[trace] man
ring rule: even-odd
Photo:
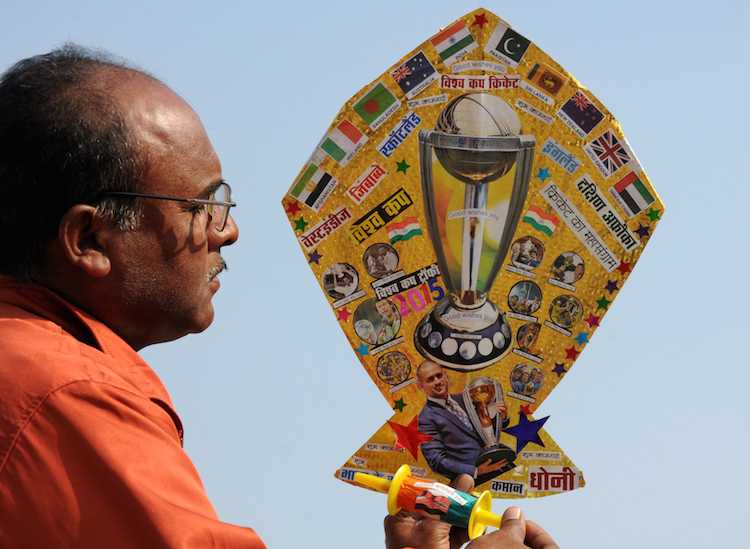
[[[179,96],[153,77],[74,46],[21,61],[0,77],[0,346],[0,548],[264,548],[255,531],[220,522],[182,445],[182,424],[156,373],[136,354],[141,348],[205,330],[213,320],[212,296],[219,290],[218,274],[226,267],[220,249],[238,240],[239,231],[228,210],[234,205],[217,156],[197,115]],[[395,544],[411,543],[440,529],[435,524],[421,527],[400,520],[385,530]],[[520,540],[534,530],[516,528]]]
[[[66,48],[19,62],[0,78],[0,237],[2,244],[0,291],[0,548],[105,547],[109,548],[216,547],[260,548],[264,546],[254,531],[220,522],[182,445],[182,424],[161,381],[136,352],[146,346],[205,330],[213,320],[212,296],[219,290],[218,274],[225,268],[220,249],[237,241],[240,232],[228,212],[232,203],[217,156],[196,113],[182,99],[155,78],[75,47]]]
[[[427,397],[427,401],[419,415],[419,430],[433,438],[421,445],[422,452],[432,470],[451,479],[453,486],[465,491],[474,487],[475,479],[483,475],[499,471],[508,466],[507,461],[503,460],[493,463],[489,460],[477,466],[476,461],[484,446],[482,439],[471,423],[461,394],[449,395],[449,380],[441,366],[431,361],[423,361],[416,370],[417,384]]]

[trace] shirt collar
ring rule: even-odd
[[[0,275],[0,302],[9,304],[49,321],[80,342],[112,358],[113,367],[119,369],[117,373],[148,396],[162,400],[173,407],[170,397],[158,376],[131,346],[107,326],[86,312],[72,304],[51,290],[38,284],[21,282],[7,276]]]

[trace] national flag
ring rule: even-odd
[[[371,128],[376,129],[386,118],[388,113],[392,113],[394,109],[393,106],[400,104],[397,99],[382,82],[378,82],[376,85],[354,104],[353,109]]]
[[[631,172],[623,178],[614,186],[609,190],[630,217],[634,216],[643,210],[655,201],[654,197],[643,182],[639,179],[635,172]]]
[[[330,193],[336,185],[336,180],[328,173],[314,163],[310,162],[295,184],[290,193],[294,197],[308,206],[317,211]]]
[[[515,31],[500,21],[488,41],[485,50],[486,52],[504,62],[516,67],[527,50],[531,42],[526,38]]]
[[[535,206],[530,206],[527,212],[523,216],[522,221],[527,223],[537,230],[551,237],[559,222],[559,219],[553,214],[545,212],[542,208]]]
[[[582,136],[588,135],[594,128],[604,117],[603,113],[580,91],[577,91],[562,107],[560,111],[584,134]]]
[[[631,159],[626,148],[619,141],[613,133],[607,130],[599,137],[593,140],[584,147],[604,176],[608,177],[625,164],[629,163]]]
[[[443,30],[431,38],[430,41],[445,65],[450,65],[459,59],[466,53],[476,48],[477,44],[472,35],[467,28],[463,20],[460,20]]]
[[[534,83],[538,88],[552,96],[556,95],[567,81],[566,77],[543,63],[536,63],[529,72],[527,78],[530,82]]]
[[[321,143],[320,148],[335,160],[340,166],[345,166],[356,152],[366,143],[367,139],[365,135],[355,126],[347,120],[343,120],[327,134]]]
[[[415,96],[434,80],[438,78],[438,74],[434,67],[429,62],[424,53],[420,51],[390,73],[395,81],[408,98]]]
[[[386,225],[386,229],[391,243],[394,244],[400,241],[406,241],[415,236],[422,235],[422,231],[416,217],[409,217],[400,222],[396,222]]]

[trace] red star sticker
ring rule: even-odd
[[[520,408],[521,412],[525,415],[528,416],[532,413],[530,408],[531,408],[529,404],[524,404],[520,406]]]
[[[617,269],[620,273],[625,274],[629,273],[631,270],[631,264],[623,261],[622,260],[620,264],[617,268]]]
[[[475,16],[474,21],[471,26],[478,25],[481,29],[487,22],[487,21],[485,13],[481,13],[476,15]]]
[[[395,448],[402,448],[410,452],[414,459],[418,460],[418,451],[421,444],[432,439],[432,436],[419,432],[418,427],[418,416],[415,416],[410,423],[406,426],[390,421],[387,422],[396,435],[396,439]]]
[[[285,206],[285,210],[288,215],[289,216],[293,216],[297,214],[297,213],[301,211],[301,209],[298,202],[294,201],[288,201]]]
[[[337,311],[337,318],[338,320],[346,322],[351,315],[351,314],[346,307],[343,308]]]
[[[575,360],[580,353],[581,352],[574,349],[576,348],[572,346],[564,350],[566,354],[566,359],[573,360]]]
[[[586,320],[590,327],[598,327],[599,325],[600,317],[592,314],[590,314]]]

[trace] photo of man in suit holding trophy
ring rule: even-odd
[[[422,452],[432,470],[451,479],[452,486],[465,491],[485,482],[514,467],[515,452],[499,442],[501,429],[508,424],[507,409],[504,403],[500,383],[487,377],[477,378],[468,384],[462,393],[450,394],[448,376],[441,366],[431,361],[423,361],[416,370],[417,383],[428,399],[418,417],[419,431],[433,438],[421,445]]]

